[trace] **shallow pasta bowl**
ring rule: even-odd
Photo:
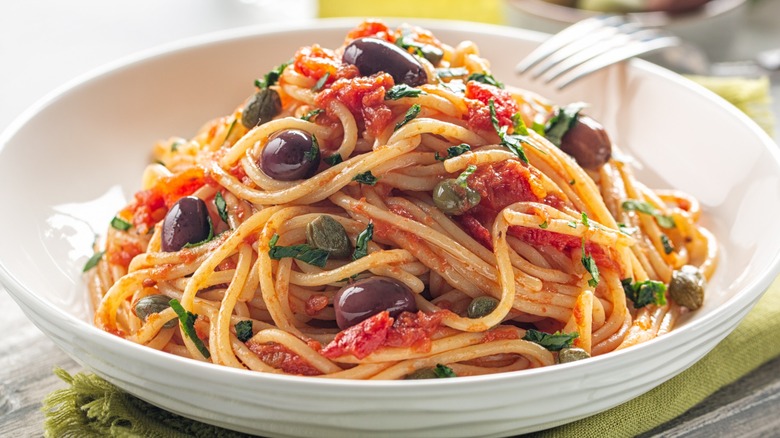
[[[237,430],[271,436],[485,436],[502,436],[542,429],[588,416],[634,398],[681,372],[706,354],[740,322],[780,271],[780,233],[774,221],[780,212],[780,155],[775,144],[756,125],[724,101],[679,76],[641,61],[610,68],[577,83],[562,93],[537,88],[540,93],[562,104],[578,100],[592,103],[588,113],[604,123],[622,149],[636,159],[638,177],[651,187],[683,189],[700,199],[705,213],[704,222],[721,242],[720,268],[710,282],[704,307],[690,315],[674,332],[644,344],[582,362],[499,375],[427,381],[357,382],[259,374],[206,364],[147,349],[94,328],[81,268],[92,253],[92,242],[138,187],[153,141],[175,135],[190,137],[205,120],[228,113],[251,92],[254,79],[289,57],[300,46],[315,43],[335,48],[357,21],[319,21],[296,29],[266,28],[241,29],[178,43],[111,65],[58,91],[26,112],[0,138],[0,187],[4,189],[5,213],[0,216],[0,279],[30,319],[74,359],[111,382],[149,402],[185,416]],[[525,87],[511,73],[516,62],[542,40],[543,35],[516,29],[463,23],[421,22],[451,45],[467,38],[478,43],[500,80]]]

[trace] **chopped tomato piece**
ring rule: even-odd
[[[372,37],[385,40],[391,43],[394,43],[396,39],[395,33],[388,28],[385,24],[380,21],[370,19],[364,21],[348,33],[345,42],[347,44],[353,40],[364,37]]]
[[[296,53],[294,57],[294,67],[297,72],[310,78],[318,80],[326,74],[333,76],[336,74],[341,64],[341,62],[331,50],[323,48],[316,44],[300,48]]]
[[[247,343],[248,348],[260,358],[265,363],[275,368],[280,369],[286,373],[291,374],[309,376],[321,375],[322,373],[299,355],[293,352],[284,346],[276,343],[255,343],[251,341]]]
[[[326,109],[331,101],[336,100],[345,105],[355,117],[359,124],[363,127],[372,135],[376,136],[384,129],[393,117],[391,110],[384,102],[385,94],[394,84],[392,77],[384,72],[370,77],[357,77],[350,79],[340,79],[335,82],[327,89],[318,94],[315,100],[318,107]]]
[[[399,316],[389,331],[385,342],[382,346],[395,347],[410,347],[415,351],[420,351],[425,352],[430,351],[433,333],[441,326],[441,322],[444,316],[445,312],[438,312],[428,315],[421,311],[416,313],[404,312]]]
[[[334,340],[324,347],[321,352],[325,357],[334,358],[347,354],[351,354],[359,359],[364,358],[380,347],[384,342],[387,337],[388,332],[393,323],[393,318],[389,317],[389,312],[383,311],[361,322],[338,333]]]
[[[512,127],[512,117],[518,110],[518,106],[510,93],[497,87],[490,85],[474,81],[469,81],[466,86],[465,98],[471,99],[468,103],[468,123],[471,128],[477,130],[493,130],[489,105],[489,101],[493,100],[499,125]]]

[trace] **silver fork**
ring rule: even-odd
[[[578,79],[611,65],[636,56],[679,44],[679,38],[667,34],[660,30],[647,28],[622,16],[600,16],[586,19],[572,25],[556,34],[534,50],[516,66],[516,73],[521,74],[529,74],[534,78],[562,89]]]

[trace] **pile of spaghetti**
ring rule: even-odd
[[[194,359],[263,372],[354,379],[438,378],[513,371],[584,359],[644,342],[670,331],[682,313],[702,305],[704,283],[714,270],[718,248],[710,232],[697,225],[701,210],[695,199],[677,191],[649,189],[640,183],[598,122],[586,115],[584,104],[557,106],[532,93],[506,86],[490,74],[489,65],[472,41],[448,46],[426,30],[406,25],[394,30],[377,21],[366,21],[347,34],[344,45],[333,50],[314,45],[300,48],[291,60],[255,81],[256,91],[231,114],[208,122],[192,139],[172,138],[154,146],[155,161],[143,172],[142,188],[110,224],[104,247],[85,267],[99,328],[145,346]]]

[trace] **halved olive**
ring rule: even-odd
[[[697,267],[689,265],[684,265],[678,270],[673,271],[672,278],[668,290],[669,294],[674,301],[680,305],[686,307],[691,310],[696,310],[703,304],[704,296],[705,279],[701,272]]]
[[[344,63],[355,65],[363,76],[370,76],[380,72],[384,72],[392,76],[396,84],[405,84],[413,87],[422,85],[428,82],[427,74],[424,68],[414,56],[395,45],[379,39],[367,37],[354,40],[345,48],[342,58]]]
[[[187,196],[176,202],[167,213],[163,221],[161,236],[161,246],[163,251],[168,252],[179,251],[188,244],[194,244],[205,241],[212,233],[212,227],[205,202],[195,196]]]
[[[568,130],[561,139],[560,149],[574,158],[580,166],[588,169],[597,170],[611,158],[612,147],[611,142],[604,128],[601,124],[590,117],[582,114],[579,114]]]
[[[320,160],[320,151],[315,139],[310,133],[296,129],[289,129],[280,132],[271,137],[262,151],[260,165],[263,172],[270,177],[282,181],[293,181],[308,178],[314,175],[318,168]]]
[[[383,311],[388,311],[391,317],[396,317],[405,311],[416,312],[417,308],[413,292],[404,284],[392,278],[376,276],[360,280],[344,287],[336,293],[333,305],[338,326],[343,330]]]
[[[317,248],[326,250],[332,258],[339,259],[344,259],[349,257],[352,253],[352,246],[345,229],[340,223],[328,215],[321,215],[307,225],[306,230],[307,243]]]

